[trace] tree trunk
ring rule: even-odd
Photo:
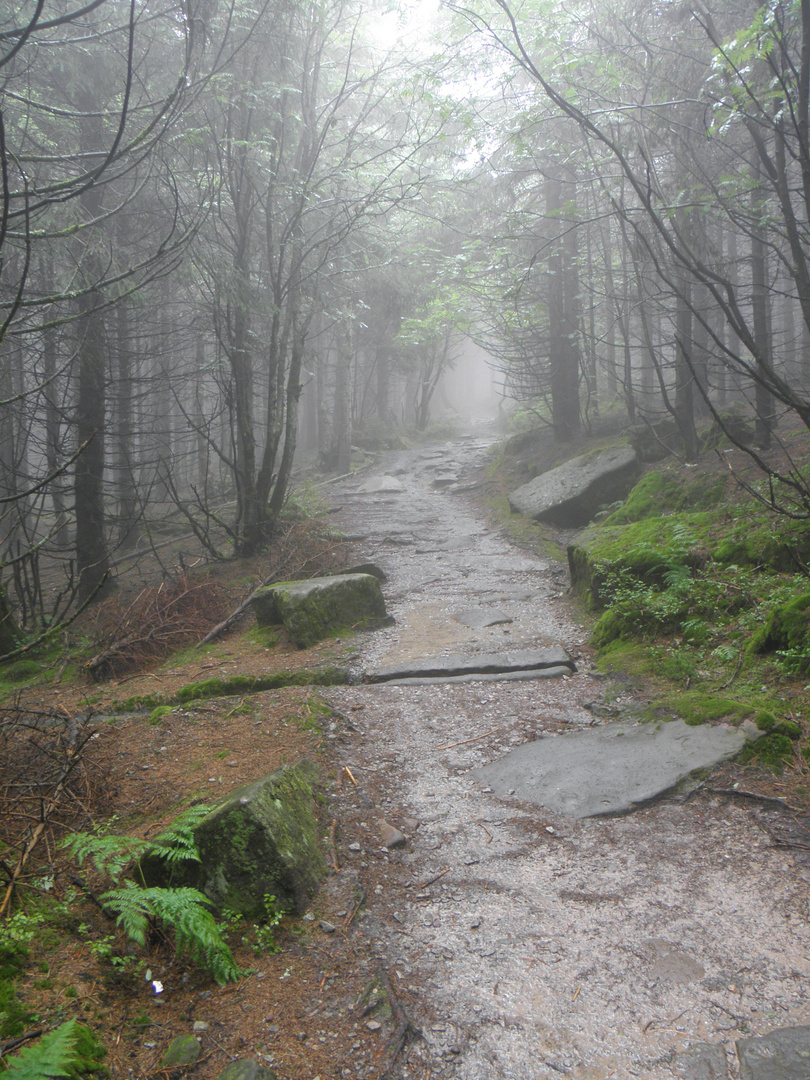
[[[694,414],[694,379],[691,361],[692,334],[691,283],[684,274],[680,279],[676,304],[676,374],[674,417],[681,439],[683,454],[688,462],[696,459],[698,445]]]
[[[548,262],[549,280],[549,352],[552,426],[557,439],[569,440],[578,432],[580,424],[578,385],[579,378],[578,327],[577,323],[578,289],[575,258],[576,248],[576,233],[572,223],[562,221],[562,191],[560,178],[550,175],[546,181],[546,212],[553,241]]]
[[[766,362],[771,363],[772,347],[770,331],[770,315],[768,305],[768,272],[766,243],[763,229],[757,226],[751,232],[752,313],[753,334],[757,355],[757,365],[763,377],[768,378],[764,368]],[[761,379],[757,379],[755,385],[755,437],[757,446],[764,449],[770,448],[775,422],[774,398]],[[755,216],[758,212],[762,196],[759,186],[761,176],[759,162],[757,158],[754,168],[755,185],[752,194]]]
[[[116,431],[118,476],[117,480],[118,494],[118,542],[124,551],[131,550],[137,544],[139,533],[138,504],[133,463],[134,459],[133,442],[133,369],[129,322],[129,301],[123,298],[118,304],[116,315],[117,357],[117,427]]]

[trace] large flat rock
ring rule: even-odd
[[[713,767],[736,756],[746,744],[747,736],[743,730],[728,727],[690,726],[678,720],[672,722],[644,724],[622,722],[557,737],[543,738],[519,747],[502,758],[475,771],[475,777],[499,795],[508,795],[541,805],[554,812],[576,819],[628,811],[671,790],[695,771]]]
[[[740,1080],[808,1080],[810,1076],[810,1027],[806,1026],[777,1029],[764,1036],[738,1040],[736,1045],[740,1066]]]
[[[565,527],[578,528],[591,521],[600,508],[626,497],[638,476],[639,466],[635,451],[629,447],[619,447],[596,454],[580,456],[544,473],[518,488],[507,497],[512,511],[534,519]]]
[[[494,654],[455,655],[411,661],[368,670],[364,675],[364,681],[373,683],[407,679],[440,679],[463,676],[497,675],[563,667],[570,673],[576,668],[568,654],[561,646],[555,645],[537,649],[517,650]]]

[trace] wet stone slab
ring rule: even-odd
[[[473,629],[482,629],[491,626],[510,623],[514,620],[499,608],[493,607],[476,606],[463,609],[452,616],[456,621]]]
[[[676,1055],[673,1060],[673,1067],[676,1075],[684,1080],[728,1080],[728,1072],[725,1049],[721,1046],[704,1043],[698,1043],[683,1052]]]
[[[495,762],[476,770],[473,775],[499,795],[507,795],[543,806],[547,809],[575,819],[626,812],[671,790],[697,770],[711,768],[736,756],[746,744],[747,735],[743,730],[726,727],[692,727],[679,720],[665,723],[642,724],[623,722],[556,737],[543,738],[519,747]]]
[[[740,1080],[808,1080],[810,1076],[810,1026],[798,1026],[775,1030],[764,1036],[738,1040],[736,1045],[740,1066]]]
[[[536,649],[515,650],[502,653],[483,653],[468,655],[455,655],[415,660],[367,670],[363,681],[374,683],[408,679],[431,679],[440,680],[453,677],[484,675],[498,676],[513,673],[526,673],[548,669],[563,668],[568,675],[577,669],[565,649],[557,645]]]

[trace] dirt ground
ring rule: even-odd
[[[413,455],[394,464],[404,478],[429,477],[399,494],[363,500],[349,487],[333,492],[339,526],[363,535],[354,552],[386,565],[386,600],[397,621],[393,628],[300,650],[248,634],[250,619],[200,658],[101,684],[54,685],[23,702],[84,718],[93,729],[64,819],[76,827],[117,818],[117,826],[153,836],[181,802],[216,799],[289,761],[311,756],[322,774],[321,837],[332,871],[304,919],[285,919],[275,934],[279,952],[260,951],[252,928],[232,933],[230,940],[244,976],[238,983],[218,988],[156,938],[144,953],[131,953],[89,895],[103,886],[88,873],[78,887],[75,872],[49,835],[24,879],[32,886],[52,867],[55,896],[76,895],[61,931],[36,939],[20,995],[49,1024],[77,1015],[97,1031],[109,1051],[105,1063],[115,1080],[156,1076],[167,1045],[178,1034],[195,1033],[203,1048],[193,1076],[213,1080],[232,1059],[251,1056],[274,1069],[280,1080],[389,1077],[533,1080],[567,1074],[580,1080],[674,1076],[673,1055],[698,1039],[728,1046],[739,1036],[810,1020],[804,815],[794,773],[781,778],[730,765],[687,801],[658,803],[626,818],[573,823],[475,789],[470,771],[528,738],[551,737],[594,720],[593,703],[604,703],[607,684],[590,666],[587,624],[565,596],[560,567],[545,559],[532,568],[461,496],[438,493],[429,483],[430,455]],[[578,661],[578,676],[560,682],[427,687],[357,686],[282,690],[196,702],[162,715],[109,716],[110,703],[157,692],[169,699],[182,685],[232,673],[258,675],[327,663],[358,668],[458,648],[486,648],[521,637],[562,641]],[[528,581],[543,597],[538,624],[494,628],[481,640],[450,617],[452,591],[491,563],[511,589]],[[116,969],[89,948],[112,934],[117,951],[133,960]],[[381,817],[408,835],[405,848],[389,851],[381,845]],[[621,708],[645,688],[611,685],[611,702]],[[797,810],[724,794],[736,791],[783,799]],[[450,558],[454,538],[480,534],[469,553]],[[482,477],[479,459],[468,462],[466,478]]]

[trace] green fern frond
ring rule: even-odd
[[[71,1076],[77,1057],[77,1044],[76,1019],[71,1019],[43,1037],[38,1044],[21,1050],[17,1056],[7,1059],[5,1075],[11,1080],[46,1080]]]
[[[154,839],[148,851],[159,856],[171,864],[186,860],[199,861],[199,856],[194,835],[194,829],[211,811],[211,807],[201,804],[187,808],[162,832]]]
[[[149,925],[149,920],[154,914],[153,907],[146,894],[149,890],[142,889],[133,882],[126,881],[124,887],[108,891],[100,897],[102,904],[111,911],[117,913],[116,921],[130,939],[145,948]]]
[[[224,941],[213,917],[207,906],[208,902],[204,894],[193,888],[140,888],[131,883],[129,887],[109,891],[100,898],[104,905],[117,913],[117,923],[131,939],[144,947],[150,919],[157,919],[173,928],[178,953],[187,953],[221,985],[239,978],[239,970],[230,950]]]
[[[136,858],[144,854],[152,846],[147,842],[131,836],[105,835],[85,832],[72,834],[65,839],[64,844],[73,859],[80,865],[89,859],[99,873],[109,876],[116,883],[124,869]]]

